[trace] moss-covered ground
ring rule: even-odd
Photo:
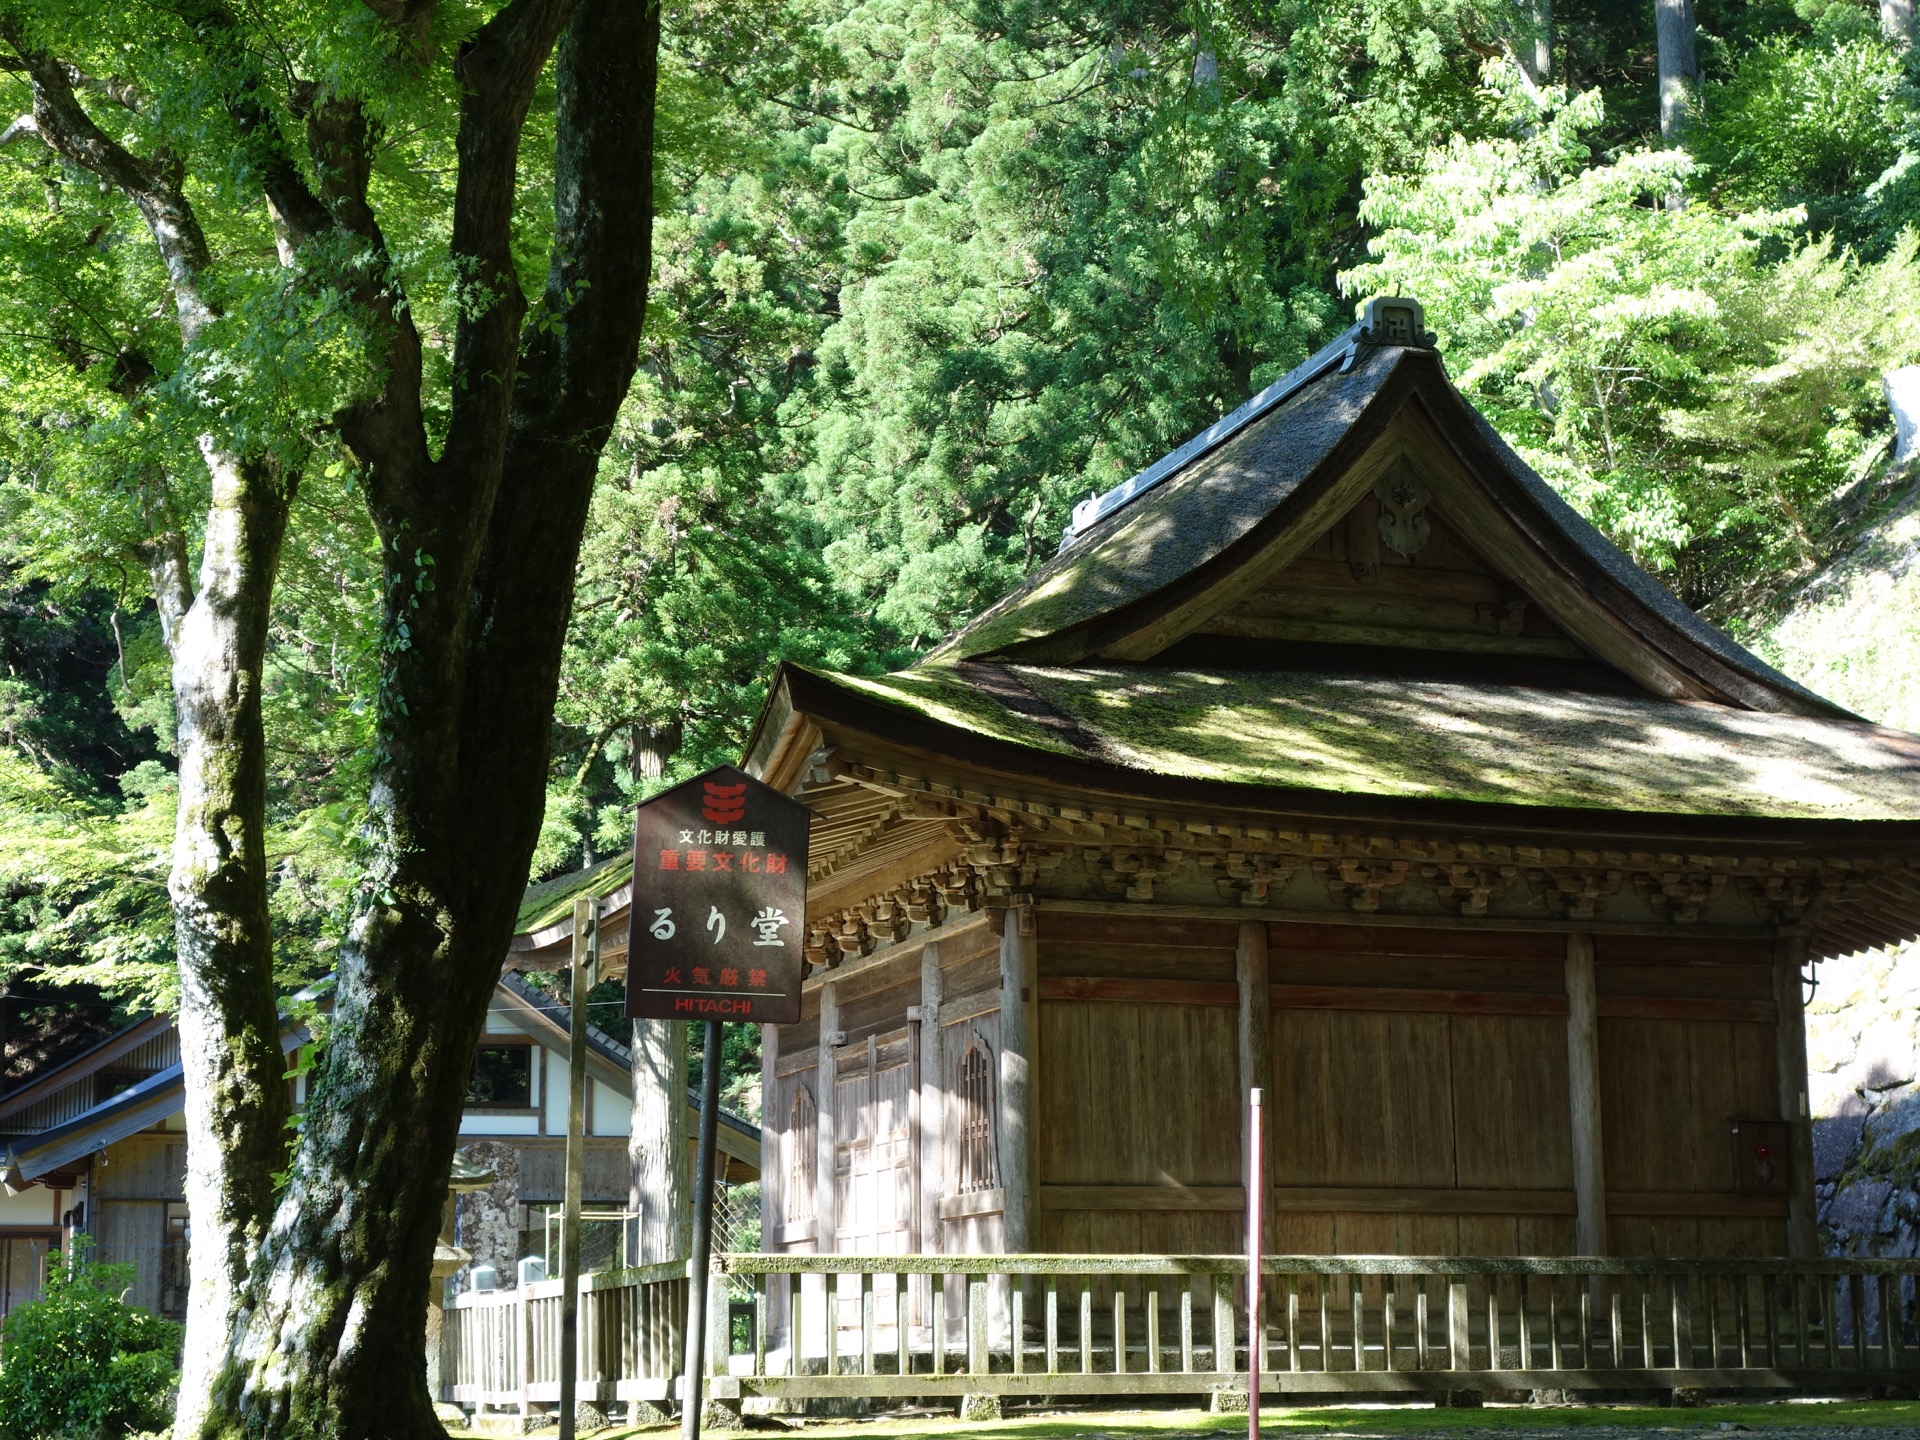
[[[1409,1405],[1268,1409],[1263,1415],[1262,1433],[1280,1437],[1328,1437],[1332,1440],[1412,1440],[1416,1437],[1485,1433],[1544,1437],[1579,1432],[1600,1440],[1605,1436],[1717,1436],[1763,1431],[1782,1436],[1841,1436],[1867,1429],[1880,1436],[1920,1435],[1920,1401],[1841,1401],[1702,1406],[1691,1410],[1607,1405],[1552,1407],[1493,1405],[1478,1409],[1445,1409]],[[998,1440],[1166,1440],[1246,1434],[1247,1418],[1192,1409],[1072,1410],[1038,1409],[995,1422],[957,1421],[950,1411],[847,1421],[754,1420],[752,1430],[710,1434],[804,1434],[810,1437],[887,1437],[891,1440],[957,1440],[961,1437],[991,1436]],[[597,1432],[592,1440],[623,1440],[679,1433],[677,1426],[634,1429],[623,1427]]]

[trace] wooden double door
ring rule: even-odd
[[[839,1202],[835,1249],[841,1253],[868,1255],[909,1254],[916,1250],[914,1098],[917,1081],[912,1027],[901,1027],[844,1048],[837,1057],[834,1098],[835,1176]]]

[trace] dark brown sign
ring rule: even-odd
[[[805,901],[809,812],[803,805],[730,766],[715,768],[640,805],[637,817],[627,979],[627,1014],[633,1018],[728,1020],[756,1023],[790,1023],[799,1019],[805,936]]]

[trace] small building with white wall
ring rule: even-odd
[[[95,1259],[134,1265],[133,1302],[174,1319],[184,1316],[187,1292],[186,1142],[179,1043],[171,1017],[156,1015],[138,1021],[77,1056],[38,1075],[0,1099],[0,1318],[41,1291],[49,1252],[68,1248],[77,1233],[92,1236]],[[569,1073],[567,1008],[512,972],[497,985],[475,1060],[461,1136],[467,1166],[493,1173],[492,1184],[455,1197],[452,1242],[477,1264],[492,1265],[502,1288],[512,1286],[521,1257],[549,1254],[548,1215],[562,1202]],[[582,1249],[590,1268],[620,1263],[623,1215],[629,1211],[630,1051],[622,1042],[590,1025],[584,1198],[587,1210],[607,1217],[589,1225]],[[721,1179],[739,1184],[759,1177],[759,1128],[739,1116],[723,1112],[718,1145]],[[290,1019],[281,1040],[292,1070],[310,1035]],[[296,1072],[290,1082],[296,1107],[305,1101],[307,1077]]]

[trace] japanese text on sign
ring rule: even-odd
[[[655,1018],[730,1018],[780,1024],[798,1018],[804,927],[808,811],[788,797],[727,766],[668,791],[639,808],[635,838],[634,913],[637,918],[629,953],[628,1014]]]

